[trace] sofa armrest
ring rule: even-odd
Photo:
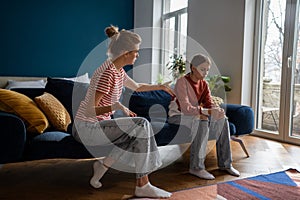
[[[228,117],[228,121],[234,124],[236,129],[236,131],[235,135],[238,135],[249,134],[253,131],[254,127],[254,113],[252,108],[248,106],[241,105],[235,104],[223,104],[220,106],[224,109],[225,109],[227,117]]]
[[[0,143],[0,163],[2,164],[6,163],[19,161],[21,158],[23,153],[26,140],[26,131],[24,122],[17,116],[16,115],[4,112],[0,112],[0,138],[1,136]]]

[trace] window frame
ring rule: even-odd
[[[165,38],[166,32],[164,29],[166,21],[171,19],[174,18],[175,22],[175,29],[173,33],[174,33],[174,49],[172,50],[177,56],[180,52],[185,52],[183,56],[185,60],[187,48],[183,51],[182,50],[180,46],[180,38],[178,33],[181,33],[181,19],[182,15],[186,14],[188,19],[188,7],[185,7],[181,9],[174,11],[170,12],[166,12],[164,15],[165,8],[163,7],[162,11],[161,24],[162,31],[161,32],[161,45],[162,43],[160,54],[160,58],[162,65],[162,67],[160,71],[164,79],[170,79],[171,77],[170,72],[168,75],[167,72],[169,70],[165,69],[165,68],[169,60],[165,60],[166,56]],[[162,4],[165,5],[165,3],[163,0]],[[188,23],[187,19],[186,23]]]

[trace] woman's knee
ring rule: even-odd
[[[132,118],[135,123],[136,124],[142,126],[149,126],[150,124],[150,123],[146,118],[142,117],[134,117]]]
[[[153,132],[151,125],[151,124],[146,118],[140,117],[134,117],[133,119],[137,127],[136,133],[138,137],[143,138],[149,138],[153,136],[154,135]]]

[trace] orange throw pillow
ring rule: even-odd
[[[0,89],[0,110],[5,112],[12,113],[20,117],[24,122],[26,126],[27,131],[33,133],[37,133],[41,134],[42,133],[48,128],[49,124],[49,123],[46,117],[43,113],[37,106],[34,101],[25,95],[22,94],[17,92],[5,89]]]
[[[52,126],[56,129],[60,131],[67,131],[68,126],[71,122],[71,120],[70,116],[68,112],[59,100],[52,95],[52,94],[45,92],[43,95],[39,96],[34,99],[36,103],[39,107],[44,113]]]

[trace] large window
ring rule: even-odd
[[[299,37],[299,29],[300,25],[299,18],[299,0],[260,0],[258,6],[259,13],[258,18],[258,24],[257,28],[259,37],[257,47],[256,61],[258,68],[257,72],[256,111],[256,133],[262,136],[294,143],[300,143],[300,93],[299,68],[300,64],[299,53],[300,46]]]
[[[162,63],[163,69],[161,70],[164,81],[172,80],[171,71],[167,69],[166,65],[173,57],[181,55],[185,61],[186,57],[187,25],[187,16],[188,18],[187,12],[188,0],[164,0],[163,3],[162,28],[163,26],[162,37],[162,48],[161,53]]]

